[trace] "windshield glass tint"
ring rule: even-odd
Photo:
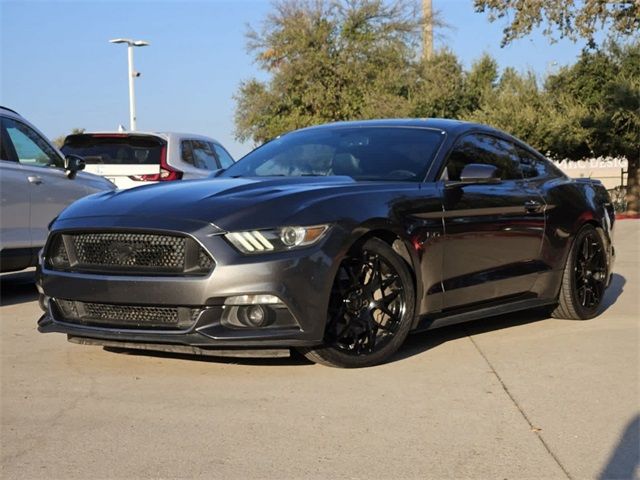
[[[336,127],[294,132],[275,139],[250,153],[227,170],[222,176],[229,177],[278,176],[324,176],[347,175],[357,180],[422,181],[444,136],[440,131],[418,128],[400,127]]]
[[[118,137],[112,136],[75,135],[67,137],[61,150],[65,155],[72,154],[78,155],[84,158],[87,164],[134,164],[138,165],[159,164],[162,150],[164,143],[155,137],[131,136]]]

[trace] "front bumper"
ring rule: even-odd
[[[58,221],[54,226],[55,231],[96,230],[126,231],[143,229],[159,233],[187,234],[199,242],[213,256],[216,266],[208,276],[105,275],[92,273],[65,272],[49,269],[43,256],[38,269],[37,283],[44,300],[45,313],[38,322],[38,331],[65,333],[71,337],[117,342],[214,348],[271,348],[318,345],[323,339],[329,295],[337,266],[334,259],[339,257],[339,243],[330,234],[317,245],[294,251],[249,256],[238,253],[220,234],[219,230],[211,225],[192,222],[179,222],[175,224],[166,220],[98,217],[87,226],[87,219]],[[187,307],[200,310],[197,317],[189,329],[179,330],[146,329],[142,327],[87,325],[66,321],[56,303],[57,299],[113,305],[126,305],[162,307]],[[283,326],[275,324],[259,328],[252,327],[232,328],[222,321],[225,310],[225,298],[249,294],[265,294],[277,296],[283,303],[292,320]]]

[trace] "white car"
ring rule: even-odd
[[[227,168],[235,162],[232,157],[221,144],[212,138],[191,134],[167,132],[94,132],[88,133],[74,134],[67,136],[61,149],[63,153],[78,155],[84,158],[86,163],[86,171],[103,176],[116,184],[118,188],[125,189],[155,182],[204,178],[211,176],[214,171]]]
[[[104,178],[79,171],[84,168],[83,159],[71,155],[65,158],[38,130],[21,116],[12,110],[0,106],[0,272],[17,271],[36,265],[38,252],[44,246],[48,233],[48,224],[68,205],[80,198],[93,193],[116,189],[115,185]]]

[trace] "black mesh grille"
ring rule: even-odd
[[[214,265],[214,263],[212,259],[203,251],[205,250],[200,249],[199,253],[198,264],[199,267],[208,271],[212,269]]]
[[[148,329],[187,329],[194,324],[201,309],[182,307],[168,307],[123,305],[83,302],[60,299],[55,300],[63,320],[67,322],[88,325],[118,327]]]
[[[164,235],[123,233],[91,233],[72,236],[78,263],[89,265],[122,266],[155,267],[182,269],[184,264],[186,239],[182,237]]]
[[[49,266],[55,269],[104,273],[169,273],[206,274],[214,268],[214,261],[197,242],[190,238],[181,236],[149,233],[89,232],[87,233],[67,233],[54,237],[48,252]]]

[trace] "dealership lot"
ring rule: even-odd
[[[2,478],[301,478],[637,478],[639,465],[640,391],[639,365],[640,221],[629,220],[618,222],[616,274],[606,302],[606,310],[599,318],[583,322],[549,319],[539,313],[514,314],[414,335],[388,365],[360,370],[339,370],[313,365],[300,358],[248,361],[200,359],[184,356],[115,353],[68,343],[63,335],[39,335],[35,325],[40,313],[29,272],[2,276],[1,369]]]

